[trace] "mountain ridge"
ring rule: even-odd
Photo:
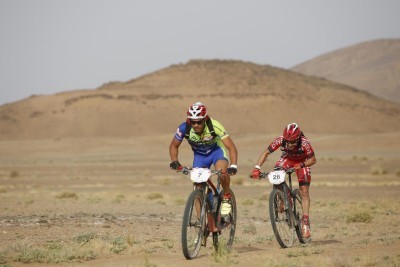
[[[400,39],[379,39],[360,43],[339,49],[316,57],[292,67],[290,70],[295,71],[310,76],[310,75],[324,78],[358,88],[369,92],[377,96],[385,98],[387,100],[400,103]]]
[[[129,137],[169,132],[173,133],[181,122],[185,120],[186,109],[192,102],[201,101],[207,106],[209,113],[222,123],[228,131],[237,134],[280,132],[287,123],[296,121],[310,131],[320,133],[338,133],[387,132],[390,125],[392,131],[400,131],[400,123],[396,119],[400,114],[400,106],[357,89],[320,78],[310,77],[291,71],[270,66],[232,60],[192,60],[185,64],[176,64],[171,66],[126,82],[112,82],[105,84],[94,90],[77,90],[44,96],[35,96],[13,103],[0,106],[0,140],[21,139],[98,137]]]

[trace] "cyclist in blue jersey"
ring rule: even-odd
[[[201,167],[210,168],[213,164],[216,170],[222,170],[220,177],[221,184],[224,191],[221,210],[221,215],[225,216],[229,214],[231,210],[231,205],[230,201],[231,197],[229,193],[230,189],[230,175],[235,175],[237,172],[237,159],[238,153],[235,144],[222,125],[216,120],[209,117],[205,106],[201,102],[197,102],[190,106],[187,112],[187,120],[180,125],[177,130],[174,137],[171,142],[169,150],[171,161],[170,168],[176,170],[183,169],[178,159],[179,148],[184,138],[186,138],[194,153],[193,167]]]

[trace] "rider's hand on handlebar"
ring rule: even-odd
[[[261,172],[260,169],[256,168],[254,168],[250,176],[251,178],[256,179],[260,179]]]
[[[231,164],[233,165],[229,165],[231,166],[227,168],[227,173],[230,175],[235,175],[237,172],[237,165]]]
[[[181,170],[183,168],[179,162],[180,161],[174,161],[170,163],[170,168],[174,170]]]

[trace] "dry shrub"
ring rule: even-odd
[[[162,193],[154,192],[149,194],[148,193],[147,198],[151,200],[163,198],[163,194]]]
[[[375,165],[371,167],[371,174],[374,175],[384,175],[388,173],[387,170],[383,169],[383,167],[379,165]]]
[[[256,234],[257,230],[255,225],[253,224],[246,224],[248,225],[244,225],[243,229],[243,233],[248,234],[254,234],[252,235]]]
[[[269,194],[265,193],[263,194],[259,197],[260,202],[261,201],[269,200]]]
[[[11,178],[15,178],[20,176],[19,172],[15,170],[14,170],[10,172],[10,176]]]
[[[372,221],[373,217],[370,213],[366,212],[362,212],[356,211],[347,215],[346,220],[347,223],[369,223]]]
[[[215,262],[224,264],[228,264],[237,263],[234,258],[238,256],[236,252],[234,250],[227,248],[226,244],[223,242],[219,242],[218,244],[218,248],[212,252],[214,253],[212,254],[215,261]]]
[[[254,204],[254,201],[251,199],[245,199],[242,203],[243,205],[250,206]]]
[[[243,185],[244,181],[245,180],[241,177],[236,177],[238,178],[231,179],[231,183],[234,185]]]
[[[78,197],[76,193],[72,192],[62,192],[62,193],[56,196],[56,198],[62,199],[65,198],[72,198],[77,199]]]

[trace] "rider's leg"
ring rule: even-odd
[[[309,185],[303,185],[299,187],[301,188],[300,189],[302,198],[302,205],[303,215],[309,215],[310,203],[309,189]]]
[[[306,167],[307,168],[302,168],[297,170],[296,173],[298,180],[302,198],[302,205],[303,215],[309,216],[310,203],[309,188],[311,181],[311,175],[310,168]]]
[[[217,160],[215,164],[215,169],[218,170],[222,170],[222,174],[219,176],[223,190],[224,190],[224,192],[228,193],[230,188],[230,177],[227,173],[228,163],[228,161],[223,159],[221,160]]]
[[[300,190],[302,198],[302,208],[303,212],[302,225],[302,236],[307,239],[311,237],[310,230],[309,212],[310,208],[310,201],[309,188],[311,181],[311,175],[310,168],[306,167],[308,168],[302,168],[296,171],[296,174],[298,178]]]
[[[226,159],[220,159],[215,162],[215,168],[218,170],[222,170],[222,174],[219,177],[224,193],[222,197],[222,203],[220,212],[223,217],[227,219],[224,220],[229,220],[229,216],[228,215],[230,214],[232,205],[231,205],[230,184],[230,176],[227,174],[228,162]]]

